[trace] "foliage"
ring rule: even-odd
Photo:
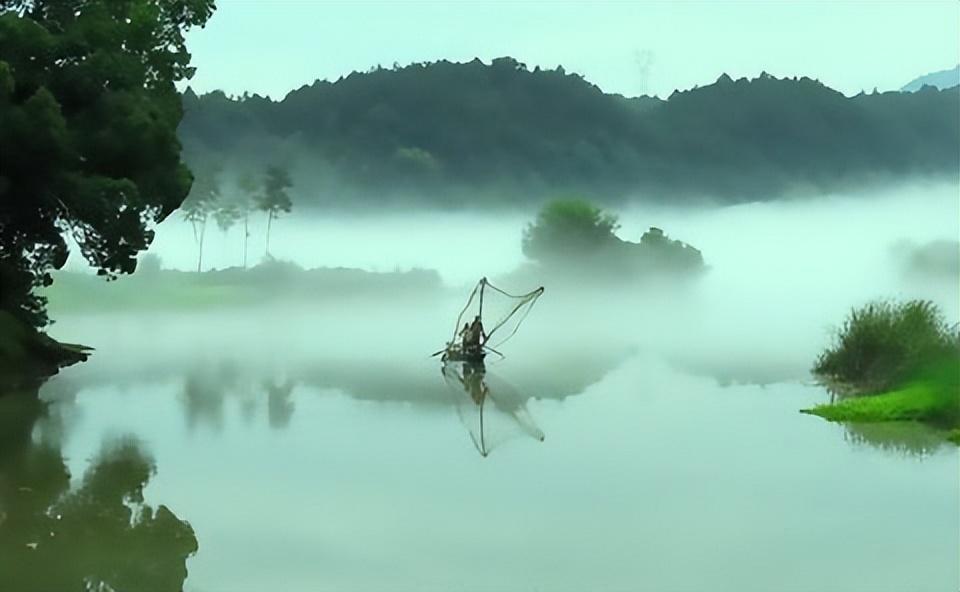
[[[560,199],[549,202],[541,209],[535,222],[529,225],[524,232],[522,242],[523,253],[531,259],[547,262],[566,259],[581,259],[608,253],[610,249],[620,242],[614,233],[619,226],[617,216],[605,212],[584,199]]]
[[[701,252],[690,245],[678,240],[672,240],[659,228],[651,226],[641,237],[637,251],[640,258],[648,267],[658,267],[663,269],[686,270],[697,270],[705,267]]]
[[[293,185],[288,171],[278,166],[269,166],[266,171],[262,193],[257,196],[256,201],[257,208],[266,213],[268,217],[268,222],[266,234],[266,253],[269,257],[270,232],[272,225],[272,221],[282,213],[289,213],[293,205],[287,190]]]
[[[262,192],[257,199],[257,207],[272,217],[276,217],[281,213],[290,213],[292,206],[292,202],[286,190],[293,186],[288,171],[278,166],[269,166],[266,171]]]
[[[214,212],[214,218],[219,228],[224,232],[228,231],[243,215],[242,205],[233,199],[227,199],[220,202]]]
[[[185,219],[190,222],[198,249],[198,255],[197,272],[201,271],[204,241],[207,221],[211,215],[215,215],[219,207],[220,196],[219,167],[206,167],[198,169],[190,191],[180,208]]]
[[[192,75],[182,33],[188,28],[203,25],[213,10],[213,0],[182,0],[175,2],[136,0],[67,2],[0,0],[0,155],[0,277],[3,281],[0,306],[33,326],[45,324],[44,301],[30,291],[51,282],[50,270],[63,267],[69,251],[63,233],[70,232],[84,258],[104,276],[133,272],[137,253],[145,249],[154,237],[150,225],[164,219],[181,204],[191,185],[190,173],[180,161],[180,144],[175,133],[183,111],[174,83]]]
[[[199,169],[194,174],[194,179],[190,190],[180,209],[185,219],[193,225],[195,239],[200,228],[206,223],[209,216],[216,211],[217,206],[220,196],[220,188],[217,170]]]
[[[540,211],[535,221],[523,231],[522,252],[529,258],[553,269],[584,270],[594,273],[608,272],[627,273],[660,270],[685,271],[703,268],[702,254],[696,249],[666,236],[661,229],[653,227],[641,237],[640,243],[625,241],[615,235],[619,225],[617,216],[605,211],[583,199],[562,199],[549,202]]]
[[[871,302],[862,307],[853,309],[836,334],[834,343],[817,358],[812,372],[826,379],[850,385],[863,392],[873,392],[893,388],[915,378],[924,367],[933,361],[960,355],[960,333],[946,323],[941,312],[931,301],[913,300],[901,303],[886,301]]]
[[[240,214],[243,220],[243,267],[247,268],[248,243],[250,234],[249,229],[249,215],[254,206],[254,199],[258,192],[261,191],[261,185],[257,178],[248,172],[241,174],[238,180],[238,186],[241,193],[236,200]]]
[[[317,191],[302,192],[302,200],[317,200],[334,193],[367,201],[419,197],[444,206],[474,203],[479,193],[490,199],[538,201],[559,191],[587,192],[614,197],[664,194],[675,200],[711,195],[730,201],[764,200],[793,189],[830,190],[910,173],[958,177],[956,164],[960,156],[960,89],[864,94],[849,98],[809,78],[778,79],[765,74],[751,80],[722,76],[713,84],[673,94],[666,101],[651,97],[629,98],[605,93],[576,74],[528,67],[510,58],[499,58],[486,65],[478,59],[467,63],[436,62],[355,73],[334,82],[320,81],[293,91],[278,102],[257,95],[231,98],[218,91],[200,97],[186,91],[182,139],[199,155],[216,153],[243,170],[280,154],[310,158],[311,168],[322,165],[332,173],[317,177]]]

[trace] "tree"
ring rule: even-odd
[[[222,199],[217,203],[213,213],[214,218],[218,227],[225,234],[230,230],[243,215],[240,204],[233,198]]]
[[[243,219],[244,229],[243,258],[243,267],[247,268],[248,239],[250,235],[249,230],[249,215],[253,205],[254,198],[261,189],[261,185],[254,175],[245,172],[240,178],[238,182],[242,195],[238,202]]]
[[[206,169],[200,169],[195,178],[191,190],[181,207],[185,219],[191,223],[195,242],[198,246],[198,259],[197,272],[202,271],[202,258],[206,226],[209,216],[216,213],[220,199],[220,190],[217,175],[217,169]]]
[[[147,248],[154,236],[152,228],[180,206],[191,186],[191,173],[180,160],[181,147],[175,132],[182,115],[180,98],[173,84],[192,75],[183,35],[188,28],[204,25],[214,9],[214,0],[181,0],[174,2],[135,0],[68,2],[45,0],[0,0],[0,253],[0,309],[37,328],[47,323],[45,300],[32,291],[53,282],[50,272],[65,265],[69,251],[64,234],[71,234],[83,257],[103,275],[112,278],[135,270],[137,253]]]
[[[523,252],[527,257],[556,270],[576,270],[594,275],[611,274],[634,278],[638,273],[663,272],[692,272],[704,269],[703,257],[699,250],[681,241],[670,239],[660,228],[652,227],[643,234],[639,243],[622,240],[615,234],[619,226],[617,217],[582,199],[564,199],[550,202],[542,208],[536,220],[524,230],[522,246]]]
[[[550,202],[541,209],[535,222],[531,224],[524,230],[522,246],[523,253],[532,259],[544,262],[565,259],[581,259],[602,253],[620,242],[615,233],[618,227],[618,219],[616,215],[605,212],[584,199],[561,199]]]
[[[258,209],[265,212],[268,217],[268,221],[266,233],[266,246],[265,250],[266,256],[270,255],[269,249],[272,220],[282,213],[289,213],[292,208],[292,202],[286,190],[293,186],[288,171],[278,166],[269,166],[266,171],[264,182],[263,191],[259,196],[257,202]]]

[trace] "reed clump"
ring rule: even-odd
[[[853,309],[836,332],[834,341],[817,359],[813,367],[814,374],[824,380],[849,386],[861,394],[875,393],[895,388],[918,377],[926,367],[960,355],[960,336],[956,327],[947,323],[938,307],[934,303],[924,300],[912,300],[904,302],[881,300]]]

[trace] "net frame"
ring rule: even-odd
[[[502,356],[496,349],[514,336],[525,319],[532,309],[537,300],[544,292],[545,287],[541,286],[527,293],[518,295],[512,294],[490,283],[487,278],[483,276],[474,287],[463,308],[457,317],[454,328],[452,337],[449,344],[456,343],[464,316],[479,294],[479,303],[478,314],[482,322],[485,290],[490,289],[508,298],[517,300],[516,304],[486,332],[486,337],[480,346]],[[522,314],[508,335],[493,345],[489,345],[494,334],[506,325],[521,310]]]

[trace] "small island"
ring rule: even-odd
[[[676,274],[685,275],[701,271],[705,268],[702,254],[699,250],[681,241],[671,239],[659,227],[650,227],[637,243],[621,239],[616,233],[619,228],[619,217],[583,199],[556,199],[543,206],[534,222],[525,229],[522,242],[523,253],[543,271],[554,274],[590,275],[598,278],[632,280],[655,274]]]

